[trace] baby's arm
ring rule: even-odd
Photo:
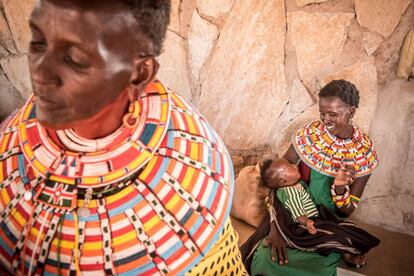
[[[300,189],[296,189],[294,186],[290,186],[283,189],[284,196],[284,204],[286,208],[290,211],[294,219],[300,223],[301,225],[305,226],[310,234],[316,234],[316,230],[313,220],[309,219],[306,215],[305,209],[303,204]],[[296,184],[299,185],[301,184]]]
[[[297,220],[301,225],[306,226],[307,229],[309,233],[313,235],[317,233],[317,231],[315,227],[314,226],[314,221],[310,219],[306,216],[304,215],[300,215],[302,216],[297,217]]]

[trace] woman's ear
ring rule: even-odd
[[[354,106],[350,106],[349,109],[349,114],[351,120],[354,116],[356,111],[356,107]]]
[[[134,101],[139,98],[140,95],[147,85],[154,80],[159,68],[159,64],[152,55],[151,57],[142,57],[138,58],[133,61],[133,69],[130,80],[130,84],[133,89],[131,89],[130,98],[131,101]]]

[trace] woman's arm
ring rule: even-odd
[[[339,212],[348,217],[352,214],[358,204],[355,200],[355,197],[358,199],[362,196],[365,187],[371,175],[364,176],[357,178],[354,177],[350,171],[345,171],[345,176],[343,172],[341,172],[335,177],[334,184],[335,191],[337,195],[341,195],[345,194],[345,185],[349,185],[349,190],[350,196],[354,196],[354,199],[351,199],[349,204],[345,205],[345,204],[341,207],[337,207]]]
[[[296,164],[299,160],[299,156],[294,148],[292,144],[290,146],[284,155],[283,158],[289,161],[289,163],[294,164]]]

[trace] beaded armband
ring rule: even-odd
[[[344,206],[348,207],[350,203],[351,199],[350,194],[350,190],[348,185],[345,185],[345,193],[342,195],[340,195],[336,194],[335,188],[335,184],[331,186],[331,191],[332,199],[335,204],[338,208],[340,208]]]

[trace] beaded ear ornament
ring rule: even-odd
[[[140,113],[141,109],[140,106],[139,101],[136,100],[136,101],[130,103],[128,110],[128,113],[124,115],[123,120],[123,125],[128,128],[134,128],[137,124],[140,121],[138,120]]]

